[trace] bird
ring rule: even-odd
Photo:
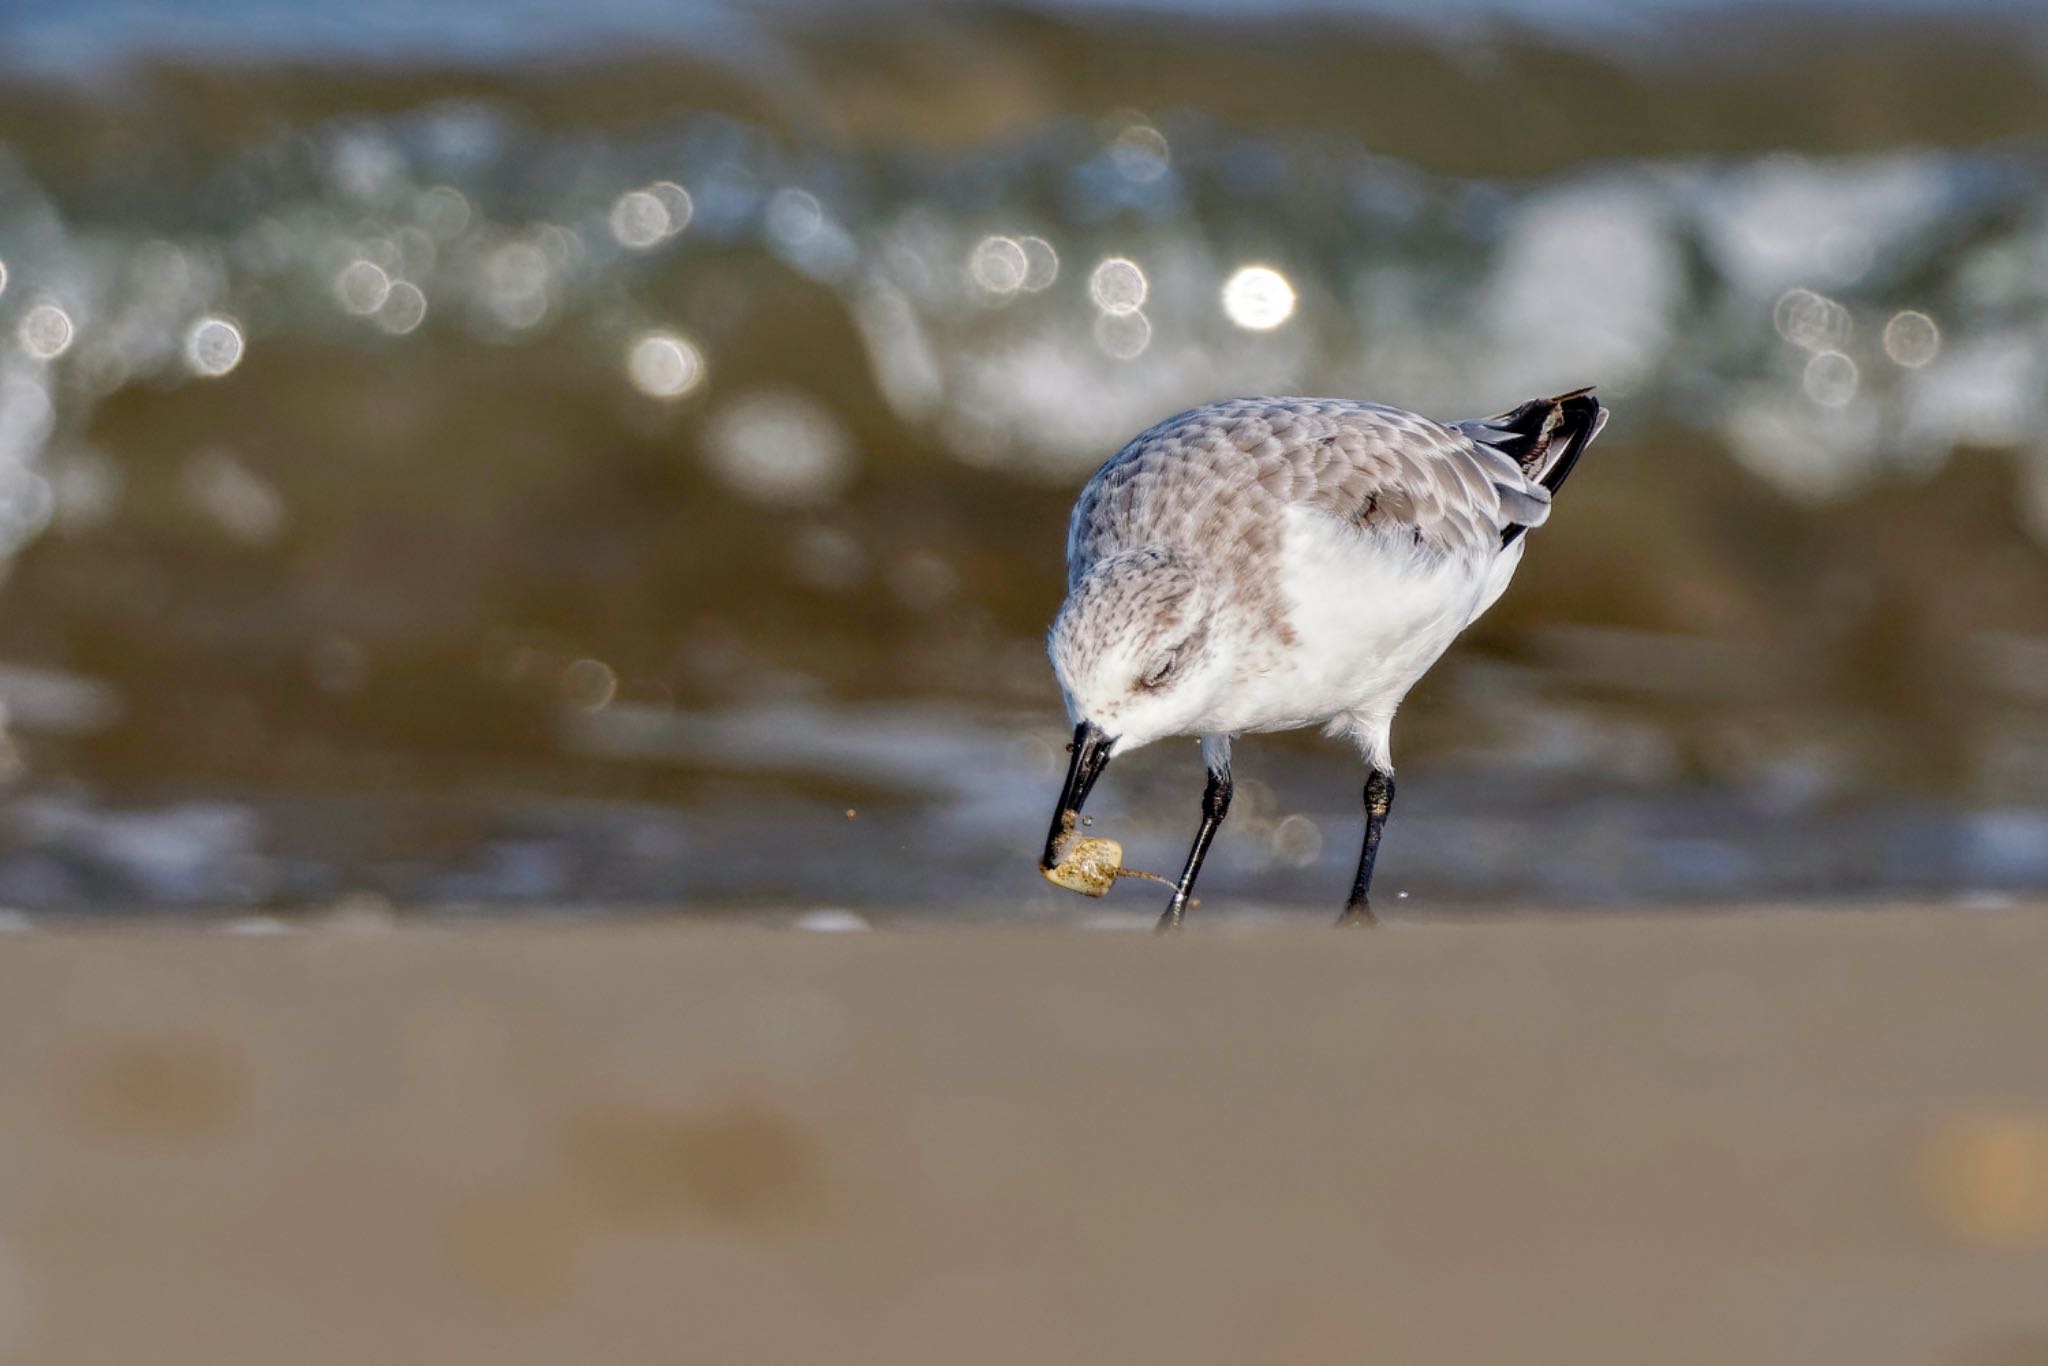
[[[1067,529],[1067,593],[1048,634],[1048,654],[1073,727],[1068,766],[1040,865],[1049,876],[1075,839],[1085,801],[1113,758],[1169,736],[1199,736],[1207,772],[1198,829],[1159,926],[1181,927],[1205,857],[1231,806],[1233,737],[1316,726],[1353,742],[1367,766],[1363,847],[1340,924],[1370,925],[1373,868],[1396,793],[1389,735],[1398,704],[1462,631],[1498,600],[1583,452],[1604,427],[1609,413],[1588,388],[1524,403],[1490,418],[1441,422],[1388,405],[1343,398],[1261,397],[1221,400],[1168,417],[1135,436],[1098,469],[1079,494]]]

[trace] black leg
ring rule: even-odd
[[[1377,923],[1370,906],[1369,893],[1381,837],[1394,798],[1395,786],[1392,774],[1376,768],[1372,772],[1364,789],[1366,828],[1358,869],[1346,908],[1339,921],[1341,925],[1372,925]]]
[[[1172,930],[1180,927],[1196,880],[1209,847],[1228,810],[1232,793],[1232,782],[1228,766],[1209,769],[1202,804],[1202,820],[1174,894],[1159,923],[1159,930]]]

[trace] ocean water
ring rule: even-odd
[[[1846,6],[1808,11],[1771,70],[1659,67],[1688,24],[1768,38],[1712,7],[1464,11],[1442,30],[1384,29],[1385,13],[1306,8],[1263,22],[1248,64],[1242,13],[1154,6],[996,14],[597,6],[569,33],[541,8],[359,6],[333,13],[225,0],[176,12],[101,4],[7,11],[0,119],[0,691],[6,713],[0,904],[33,912],[166,907],[294,917],[341,905],[500,915],[516,908],[854,908],[874,917],[1090,917],[1032,868],[1066,732],[1039,640],[1060,595],[1063,515],[1076,487],[1128,434],[1183,406],[1239,392],[1355,393],[1458,418],[1592,382],[1617,412],[1501,606],[1424,682],[1395,733],[1404,786],[1382,873],[1400,915],[1460,907],[1944,895],[1984,905],[2048,878],[2048,147],[2025,115],[2048,67],[2013,13]],[[1320,910],[1340,897],[1356,847],[1358,766],[1327,743],[1290,736],[1240,747],[1244,791],[1204,885],[1210,899]],[[1193,825],[1199,766],[1191,744],[1119,761],[1097,802],[1136,864],[1171,870]]]
[[[0,59],[16,69],[91,74],[131,59],[172,54],[203,61],[345,60],[396,63],[439,61],[494,63],[584,55],[602,57],[623,48],[648,45],[688,47],[734,61],[773,52],[786,25],[819,16],[891,14],[889,7],[804,0],[758,0],[741,5],[713,0],[589,0],[570,9],[533,0],[356,0],[311,7],[284,0],[189,0],[171,7],[140,0],[14,0],[0,14],[7,45]],[[1742,10],[1734,0],[1449,0],[1291,0],[1251,6],[1240,0],[1042,0],[1030,8],[1055,16],[1124,15],[1155,22],[1251,19],[1265,24],[1322,19],[1396,21],[1458,34],[1504,22],[1595,45],[1653,40],[1673,22]],[[1950,4],[1935,0],[1806,0],[1787,11],[1844,18],[1920,16],[1990,20],[2028,20],[2033,7],[2011,0]]]

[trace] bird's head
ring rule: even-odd
[[[1049,832],[1041,866],[1050,869],[1060,861],[1077,827],[1088,793],[1112,756],[1169,735],[1194,733],[1224,684],[1229,665],[1220,633],[1211,630],[1216,594],[1209,578],[1193,558],[1166,549],[1125,551],[1097,562],[1073,586],[1049,634],[1049,653],[1075,727],[1068,772]]]
[[[1072,588],[1050,632],[1049,654],[1073,722],[1099,729],[1114,753],[1132,749],[1164,736],[1194,732],[1224,683],[1228,667],[1220,635],[1211,629],[1216,594],[1209,576],[1192,557],[1165,549],[1138,549],[1108,557],[1095,564]]]

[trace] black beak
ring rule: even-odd
[[[1080,820],[1081,809],[1090,791],[1110,760],[1113,742],[1098,726],[1085,722],[1076,727],[1070,749],[1069,769],[1052,821],[1041,866],[1049,870],[1059,862],[1063,845]]]

